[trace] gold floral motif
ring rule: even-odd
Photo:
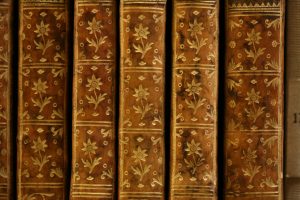
[[[87,95],[85,96],[88,101],[89,104],[94,104],[94,110],[96,110],[99,104],[100,103],[104,100],[107,95],[107,93],[100,93],[102,92],[97,93],[97,89],[99,91],[101,90],[100,86],[104,84],[101,82],[101,78],[96,78],[96,77],[93,73],[92,77],[87,79],[88,84],[86,84],[86,87],[90,89],[88,89],[89,92],[93,92],[93,95]]]
[[[146,162],[146,157],[148,157],[147,150],[143,150],[139,145],[138,148],[135,150],[133,150],[133,155],[131,156],[134,160],[135,163],[138,163],[138,166],[134,167],[132,165],[131,169],[135,172],[133,173],[141,178],[138,180],[142,181],[143,178],[145,174],[146,174],[150,171],[151,165],[147,165],[143,166],[142,162]]]
[[[146,27],[144,28],[142,24],[141,25],[140,23],[138,28],[135,27],[135,34],[132,35],[136,37],[136,40],[148,39],[148,34],[149,34],[151,33],[147,30],[150,28]]]
[[[258,94],[260,94],[260,92],[255,92],[255,91],[252,87],[251,92],[247,92],[247,95],[248,97],[244,99],[248,101],[248,105],[254,104],[256,104],[254,103],[259,104],[259,101],[262,97]]]
[[[201,97],[200,94],[201,90],[202,90],[201,86],[201,82],[197,83],[193,77],[193,79],[191,83],[187,83],[187,87],[185,90],[188,94],[189,97],[192,97],[192,99],[191,99],[186,98],[185,101],[186,105],[187,103],[188,108],[192,109],[193,110],[193,114],[195,115],[198,109],[202,106],[203,106],[206,99]]]
[[[193,39],[192,40],[188,39],[187,40],[188,43],[190,48],[196,50],[196,54],[198,54],[201,48],[207,44],[208,43],[206,43],[208,39],[206,38],[200,38],[200,41],[198,37],[202,35],[202,30],[204,30],[203,23],[198,23],[196,18],[193,23],[189,23],[189,27],[191,27],[186,31],[190,32],[190,35]]]
[[[135,88],[135,94],[133,96],[137,99],[135,100],[141,104],[133,107],[136,113],[141,115],[141,120],[144,119],[145,116],[147,112],[149,112],[152,108],[153,104],[149,104],[147,101],[147,97],[150,93],[148,92],[148,88],[143,88],[142,84],[141,86],[140,84],[138,88]]]
[[[193,158],[187,159],[185,158],[184,160],[186,164],[187,168],[190,168],[193,175],[196,173],[197,168],[201,166],[205,160],[203,156],[202,149],[200,146],[200,143],[196,143],[193,138],[192,140],[189,144],[189,142],[186,143],[186,146],[185,151],[187,152],[187,156],[191,156]]]
[[[81,159],[81,160],[84,165],[84,167],[89,168],[89,174],[91,174],[96,166],[100,164],[100,159],[101,161],[102,157],[98,157],[94,158],[93,159],[92,154],[96,154],[96,150],[99,148],[96,146],[96,142],[91,142],[90,137],[87,142],[83,142],[83,146],[84,146],[81,150],[83,151],[85,155],[88,155],[88,159],[84,160],[85,159]]]
[[[252,87],[251,92],[247,92],[247,98],[244,99],[249,102],[247,103],[252,106],[249,108],[245,108],[245,112],[246,112],[248,117],[255,123],[258,117],[262,115],[264,112],[265,107],[259,106],[258,107],[255,105],[261,103],[258,101],[262,98],[259,94],[261,93],[259,92],[255,92],[255,91]]]
[[[151,33],[147,30],[150,28],[146,27],[144,28],[142,24],[139,24],[138,28],[135,27],[135,33],[133,35],[136,39],[136,40],[141,42],[141,44],[137,44],[137,45],[133,43],[133,47],[134,47],[136,53],[141,53],[141,59],[143,59],[145,55],[148,51],[152,49],[152,45],[155,43],[148,43],[148,41],[145,45],[143,41],[148,39],[148,34],[150,34]]]
[[[40,108],[39,112],[42,112],[45,106],[51,102],[52,97],[43,97],[43,94],[46,94],[46,89],[48,88],[47,83],[47,81],[42,81],[39,77],[38,81],[33,83],[35,85],[32,88],[33,91],[36,91],[33,93],[37,95],[40,97],[36,99],[32,98],[31,99],[34,104],[34,106],[36,106]]]
[[[40,78],[39,77],[38,82],[34,82],[33,85],[34,83],[34,87],[31,89],[35,91],[34,95],[35,94],[39,94],[46,93],[46,89],[48,88],[47,83],[47,81],[42,82]]]
[[[51,155],[47,156],[46,154],[44,155],[41,153],[46,151],[44,150],[49,146],[46,144],[46,140],[41,140],[40,136],[39,138],[38,136],[37,140],[33,140],[33,145],[31,147],[34,151],[35,155],[36,153],[39,154],[35,157],[31,157],[31,158],[33,161],[33,165],[35,165],[39,166],[39,172],[41,171],[44,165],[48,162],[49,162],[49,158],[51,158]]]
[[[249,147],[246,152],[245,150],[242,151],[243,155],[241,158],[244,160],[245,160],[246,164],[247,167],[242,169],[244,176],[250,176],[249,183],[251,183],[254,177],[258,172],[259,174],[259,168],[260,170],[261,166],[256,165],[256,159],[257,157],[256,152],[258,151],[254,150],[251,150]]]
[[[132,96],[136,97],[136,101],[139,101],[145,99],[143,100],[147,100],[147,96],[151,93],[149,93],[147,88],[144,89],[141,84],[140,86],[139,84],[139,88],[137,89],[135,89],[135,94]]]
[[[102,36],[102,32],[101,29],[103,28],[103,24],[102,26],[101,21],[97,21],[95,17],[93,17],[92,21],[88,21],[88,25],[89,25],[86,29],[90,31],[89,34],[93,35],[94,37],[94,39],[86,38],[86,41],[90,44],[88,45],[95,48],[95,53],[97,53],[101,45],[105,44],[106,40],[109,37],[105,36]],[[99,35],[101,36],[98,36]]]
[[[50,31],[49,24],[44,24],[43,20],[42,22],[41,20],[40,25],[36,24],[36,28],[37,28],[34,32],[36,33],[38,38],[41,37],[42,39],[42,41],[38,42],[35,40],[34,41],[35,46],[36,44],[36,49],[42,50],[42,55],[44,55],[47,49],[53,45],[53,42],[56,40],[50,39],[52,40],[47,39],[46,41],[45,37],[50,35],[47,33]]]
[[[253,50],[249,50],[245,49],[247,56],[248,57],[253,59],[253,63],[254,65],[259,56],[263,55],[266,48],[258,48],[257,50],[256,44],[260,44],[260,40],[263,38],[259,35],[262,33],[258,32],[255,32],[255,31],[253,28],[250,33],[248,31],[247,34],[248,37],[244,40],[248,41],[248,45],[253,47]]]

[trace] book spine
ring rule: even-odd
[[[115,151],[115,94],[116,50],[116,0],[75,0],[74,33],[74,49],[73,94],[73,135],[72,142],[73,146],[72,155],[73,159],[72,164],[71,193],[70,199],[76,200],[89,198],[98,199],[113,199],[115,191]]]
[[[11,65],[12,33],[11,21],[12,15],[12,0],[2,0],[0,3],[0,62],[0,155],[0,199],[7,200],[12,199],[12,182],[13,184],[12,175],[12,145],[11,118],[11,96],[12,92],[11,88],[12,82],[12,65]]]
[[[139,1],[133,0],[121,0],[120,9],[120,69],[120,100],[119,131],[119,199],[164,199],[165,173],[164,121],[165,83],[165,30],[166,8],[166,0],[143,0]]]
[[[283,198],[282,184],[283,136],[283,98],[284,56],[283,52],[284,48],[284,0],[226,0],[226,29],[225,104],[225,178],[225,199],[248,199],[246,200],[254,199],[275,200]]]
[[[286,30],[286,95],[286,139],[286,143],[285,186],[285,199],[290,200],[296,199],[300,199],[300,161],[299,157],[300,149],[299,151],[300,139],[299,131],[300,129],[300,104],[298,103],[299,99],[300,83],[300,18],[299,14],[300,6],[300,0],[289,0],[287,3],[286,13],[287,17]]]
[[[219,7],[219,1],[205,1],[173,0],[173,33],[172,38],[173,42],[172,93],[172,99],[171,142],[171,156],[170,195],[171,199],[217,199],[217,136],[218,66],[218,49],[219,27],[218,23]]]
[[[66,94],[68,67],[68,38],[69,30],[67,0],[21,0],[19,6],[20,10],[19,27],[19,77],[18,135],[17,189],[18,195],[18,199],[33,199],[62,200],[66,198],[67,152],[66,141],[67,137],[66,122]]]

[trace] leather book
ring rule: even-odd
[[[285,4],[284,0],[226,0],[226,31],[225,92],[225,111],[224,115],[225,121],[225,173],[225,200],[237,199],[239,200],[246,199],[277,200],[283,198],[283,172],[282,168],[283,162],[283,100],[284,82],[283,84],[284,70],[284,22]]]
[[[120,85],[119,130],[119,177],[118,186],[119,190],[118,195],[119,199],[164,199],[165,175],[165,158],[164,135],[165,79],[165,36],[166,0],[121,0],[120,7]]]
[[[187,0],[173,0],[173,25],[172,38],[173,42],[172,73],[172,87],[171,152],[170,189],[170,199],[217,199],[217,111],[218,89],[218,57],[219,27],[218,23],[219,19],[219,2],[216,0],[209,1],[199,0],[195,1]]]
[[[70,199],[74,200],[85,199],[113,199],[115,191],[115,166],[116,162],[115,149],[115,94],[116,50],[116,0],[75,0],[74,25],[74,59],[73,82],[73,103],[72,166],[71,191]]]
[[[11,96],[12,92],[11,88],[12,82],[12,66],[11,62],[12,56],[11,52],[12,46],[12,29],[11,25],[12,11],[12,0],[1,0],[0,3],[0,200],[8,200],[12,198],[12,186],[13,182],[12,177],[13,172],[12,169],[12,147],[13,141],[11,127]]]
[[[300,127],[300,106],[299,102],[300,80],[300,18],[299,14],[300,6],[300,0],[287,0],[286,14],[287,18],[286,23],[286,113],[285,117],[286,123],[286,138],[285,142],[286,146],[285,163],[285,200],[295,200],[300,199],[300,159],[299,157],[300,151],[299,147],[300,143],[300,137],[299,133]]]
[[[56,200],[62,200],[66,198],[66,184],[70,180],[66,180],[67,174],[67,149],[66,144],[67,140],[66,119],[67,102],[66,89],[68,77],[68,39],[69,35],[68,10],[67,0],[21,0],[19,4],[20,13],[19,22],[19,88],[18,92],[19,96],[18,117],[18,145],[17,168],[17,187],[18,199],[27,200],[39,199]]]

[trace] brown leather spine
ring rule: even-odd
[[[165,156],[164,139],[164,103],[165,99],[164,95],[165,91],[165,31],[166,5],[166,0],[143,0],[139,1],[133,0],[121,0],[120,11],[120,46],[121,59],[120,80],[120,101],[119,132],[119,199],[164,199],[164,187],[165,183],[164,178]]]
[[[72,143],[73,147],[72,154],[73,159],[72,164],[71,193],[70,199],[74,200],[85,199],[113,199],[114,194],[115,172],[115,104],[116,41],[116,0],[75,0],[74,27],[74,55],[73,90],[73,130]]]
[[[299,159],[300,149],[299,147],[300,143],[300,136],[299,132],[300,128],[300,106],[299,102],[300,96],[299,90],[300,92],[300,17],[299,13],[300,9],[300,0],[288,0],[287,3],[286,13],[287,17],[286,28],[286,93],[286,140],[285,174],[285,200],[295,200],[300,199],[300,157]]]
[[[173,0],[173,41],[172,94],[171,148],[170,195],[171,199],[217,199],[217,148],[216,144],[217,134],[218,65],[218,40],[219,36],[218,15],[219,12],[218,7],[219,2],[215,0],[211,1],[207,1],[199,0],[195,1],[187,0]]]
[[[20,7],[19,32],[19,89],[18,126],[18,156],[17,183],[18,199],[27,200],[35,199],[62,200],[66,198],[66,191],[67,159],[68,161],[66,142],[67,137],[66,122],[66,91],[68,63],[68,19],[67,0],[21,0],[19,5]]]
[[[225,115],[225,199],[229,200],[234,199],[252,199],[275,200],[283,198],[282,184],[283,134],[283,93],[284,89],[283,80],[284,62],[283,58],[284,42],[284,0],[226,0],[226,56]]]
[[[12,145],[11,118],[11,95],[12,91],[11,89],[12,79],[11,74],[12,68],[11,64],[12,34],[11,24],[12,2],[11,0],[1,0],[0,3],[0,68],[0,200],[8,200],[12,198],[12,182],[13,184],[12,175]]]

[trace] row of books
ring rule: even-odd
[[[20,0],[17,9],[13,0],[0,0],[0,199],[40,200],[87,199],[177,199],[243,199],[282,200],[286,191],[285,199],[299,199],[300,175],[299,143],[300,106],[298,102],[300,73],[300,18],[297,14],[300,9],[300,0],[290,0],[286,7],[284,0],[190,0],[102,0]],[[13,13],[19,13],[18,42],[13,38]],[[13,51],[18,51],[18,77],[13,76],[13,56]],[[14,105],[12,97],[13,90],[18,92],[18,105]],[[172,29],[166,24],[167,12],[171,13]],[[221,24],[225,24],[223,37],[219,34],[221,30]],[[74,5],[74,15],[70,16],[70,5]],[[14,120],[12,112],[16,107],[18,114]],[[284,64],[286,64],[287,78],[284,80]],[[169,77],[167,62],[172,64]],[[17,139],[12,131],[17,125]],[[172,41],[169,48],[166,41],[171,37]],[[225,18],[218,13],[225,10]],[[13,150],[16,142],[17,153]],[[284,104],[284,91],[287,99]],[[169,109],[170,119],[166,117]],[[67,151],[70,144],[72,152]]]

